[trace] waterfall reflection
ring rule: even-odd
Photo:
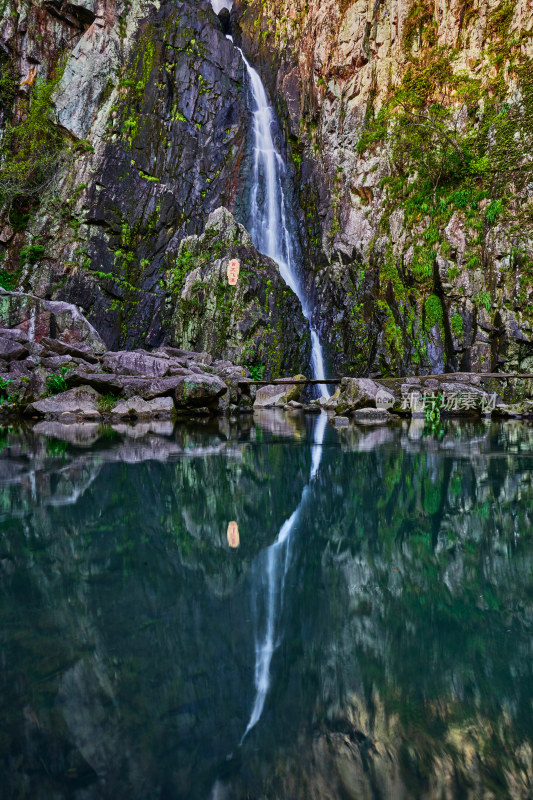
[[[0,458],[0,624],[2,635],[0,770],[3,797],[110,799],[115,797],[205,800],[217,780],[217,796],[241,800],[250,797],[335,800],[340,797],[478,797],[526,798],[531,791],[533,732],[530,709],[533,698],[531,571],[533,560],[533,427],[520,423],[497,425],[487,421],[450,424],[442,441],[424,436],[416,425],[327,429],[325,420],[274,412],[259,425],[250,420],[177,427],[170,436],[131,431],[120,436],[101,430],[96,444],[54,427],[54,436],[40,436],[29,429],[5,432]],[[228,547],[228,520],[239,523],[239,550]],[[259,720],[237,748],[254,711]],[[257,587],[257,616],[250,607],[252,587]]]

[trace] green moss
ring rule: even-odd
[[[11,291],[15,290],[18,284],[21,274],[20,269],[15,272],[9,272],[4,269],[0,269],[0,287],[7,291]]]
[[[463,333],[463,326],[464,324],[462,316],[458,313],[455,313],[452,317],[450,321],[451,330],[456,337],[461,337]]]
[[[489,291],[480,291],[473,299],[475,304],[480,308],[484,308],[488,311],[490,311],[491,305],[491,297]]]
[[[173,267],[168,272],[167,277],[167,281],[170,292],[175,296],[180,294],[184,284],[187,274],[196,266],[195,255],[188,248],[184,241],[181,246]]]
[[[424,305],[425,317],[425,328],[428,332],[436,325],[441,326],[443,321],[443,312],[441,300],[435,294],[431,294],[425,301]]]
[[[21,249],[19,258],[21,267],[27,264],[34,265],[41,259],[45,252],[45,246],[37,240],[32,244],[24,245]]]
[[[46,81],[38,78],[35,82],[25,117],[18,124],[6,123],[1,147],[0,186],[0,205],[4,204],[10,206],[18,199],[39,195],[47,188],[57,173],[65,141],[55,123],[51,98],[61,76],[60,72],[54,80]]]

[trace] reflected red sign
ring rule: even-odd
[[[227,534],[227,538],[229,546],[234,549],[238,548],[240,544],[240,537],[237,522],[231,521],[228,526]]]

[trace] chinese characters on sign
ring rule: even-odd
[[[498,397],[497,393],[490,394],[466,391],[440,392],[441,400],[440,411],[451,413],[466,412],[472,410],[479,410],[483,413],[489,413],[495,409]],[[412,392],[410,393],[402,393],[402,410],[414,413],[424,413],[428,404],[438,401],[439,394],[432,392]]]
[[[228,282],[230,286],[236,286],[238,281],[240,269],[240,261],[237,259],[230,259],[227,269]]]

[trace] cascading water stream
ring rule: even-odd
[[[250,234],[257,249],[277,262],[281,276],[300,301],[303,313],[310,325],[312,349],[312,371],[314,379],[325,380],[325,375],[323,353],[319,337],[312,323],[312,314],[298,276],[287,216],[288,210],[283,185],[283,179],[286,169],[285,162],[275,145],[272,132],[275,122],[273,111],[269,103],[264,86],[258,73],[250,64],[238,47],[247,71],[254,105],[253,113],[254,131],[254,160],[250,215],[251,219]],[[319,389],[321,395],[328,397],[329,393],[326,385],[321,383]]]
[[[254,147],[253,176],[250,207],[250,234],[257,249],[277,262],[281,276],[300,301],[303,313],[310,325],[312,349],[312,371],[314,380],[325,381],[324,359],[319,336],[312,323],[312,314],[299,278],[294,255],[288,216],[290,210],[286,201],[283,183],[287,166],[275,145],[273,134],[275,118],[259,75],[238,47],[248,75],[253,104]],[[323,413],[318,420],[315,432],[316,439],[312,447],[312,463],[309,481],[294,512],[283,524],[274,543],[259,555],[252,570],[252,582],[254,597],[255,641],[255,667],[254,674],[255,696],[248,723],[241,739],[240,746],[261,717],[271,682],[270,672],[272,659],[280,636],[280,622],[284,599],[286,578],[289,567],[292,535],[309,492],[309,488],[319,469],[327,417]],[[212,0],[213,8],[217,14],[221,8],[231,8],[232,0]],[[218,780],[213,788],[212,798],[222,797],[222,787]],[[327,397],[329,393],[325,382],[318,385],[320,394]]]

